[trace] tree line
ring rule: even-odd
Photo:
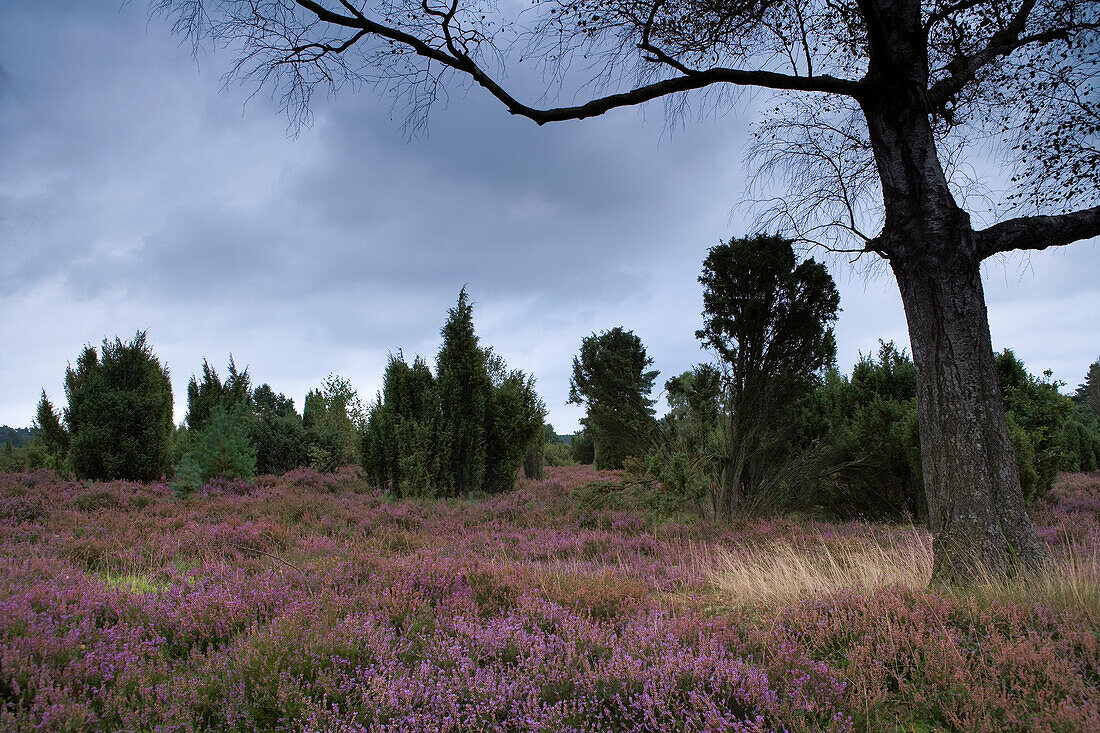
[[[581,432],[564,440],[543,422],[547,411],[531,376],[510,368],[492,348],[480,346],[466,289],[448,312],[433,370],[424,358],[391,353],[378,396],[366,407],[348,380],[333,374],[306,396],[300,415],[293,401],[266,384],[253,388],[248,368],[240,371],[231,356],[223,379],[207,360],[188,384],[186,418],[173,427],[170,377],[139,332],[131,343],[105,341],[99,350],[87,346],[65,375],[66,409],[58,411],[43,392],[30,445],[18,451],[9,444],[0,456],[0,468],[45,467],[90,479],[171,480],[178,494],[186,497],[213,480],[245,480],[308,466],[320,472],[359,462],[369,483],[395,496],[444,497],[508,490],[519,471],[537,478],[546,464],[593,463],[600,469],[626,469],[627,479],[661,509],[692,510],[716,521],[787,510],[823,512],[832,516],[929,518],[917,407],[917,368],[908,353],[890,342],[860,359],[848,376],[838,371],[833,326],[841,307],[835,284],[822,263],[798,259],[791,240],[760,234],[712,246],[702,266],[703,320],[696,336],[714,358],[664,382],[668,413],[658,419],[652,394],[658,376],[639,336],[620,326],[584,338],[573,364],[569,401],[586,406]],[[1064,396],[1049,372],[1037,378],[1008,348],[994,357],[1017,470],[1027,502],[1047,493],[1058,471],[1092,471],[1100,467],[1100,359],[1072,398]]]
[[[534,377],[510,368],[490,347],[482,348],[474,331],[472,307],[464,288],[443,327],[435,374],[419,356],[409,365],[400,351],[390,357],[382,390],[367,409],[348,380],[334,374],[307,394],[300,414],[292,400],[265,383],[253,388],[248,368],[238,369],[231,355],[224,380],[207,360],[187,384],[187,415],[179,427],[172,424],[172,389],[168,371],[154,354],[143,331],[129,342],[105,340],[99,349],[87,345],[65,375],[65,409],[57,410],[43,390],[33,425],[34,439],[20,451],[9,443],[0,457],[0,470],[47,468],[82,479],[151,481],[168,478],[178,496],[189,496],[213,480],[251,480],[258,474],[277,474],[304,467],[326,472],[359,461],[372,485],[400,496],[452,496],[509,489],[522,465],[532,474],[541,472],[546,407],[536,393]]]

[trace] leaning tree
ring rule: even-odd
[[[1096,179],[1100,163],[1100,111],[1095,84],[1100,68],[1100,0],[539,0],[511,15],[491,0],[151,0],[195,43],[212,38],[239,53],[230,75],[276,88],[296,121],[303,120],[315,89],[335,90],[343,82],[370,81],[408,101],[414,128],[448,82],[476,83],[511,112],[539,123],[579,119],[664,97],[674,110],[696,97],[721,106],[738,102],[729,92],[752,87],[774,90],[778,100],[764,112],[752,153],[770,186],[760,198],[785,235],[839,249],[875,254],[887,261],[899,284],[916,363],[923,473],[935,545],[935,574],[942,579],[969,575],[978,564],[993,570],[1038,566],[1046,557],[1027,516],[1000,400],[979,268],[983,260],[999,253],[1063,245],[1100,234]],[[1011,169],[1013,188],[1004,213],[976,223],[964,206],[968,146],[995,146]],[[528,106],[504,87],[504,72],[527,56],[567,89],[595,91],[583,104],[543,108]],[[592,86],[570,82],[570,67]]]

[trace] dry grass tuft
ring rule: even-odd
[[[972,584],[952,589],[957,593],[974,597],[986,601],[1000,601],[1022,604],[1039,603],[1055,609],[1075,611],[1085,616],[1096,627],[1100,628],[1100,548],[1093,547],[1089,549],[1068,549],[1054,560],[1052,568],[1044,572],[1024,574],[1008,578],[993,574],[987,574]]]
[[[695,561],[698,568],[726,603],[739,607],[776,608],[817,595],[841,591],[868,591],[889,587],[920,589],[930,587],[933,560],[930,536],[915,530],[910,537],[887,544],[881,540],[848,538],[839,541],[801,542],[779,541],[729,549],[712,547],[696,550]],[[1080,613],[1100,627],[1100,549],[1063,552],[1046,572],[1007,577],[989,574],[971,583],[944,589],[948,593],[976,598],[983,602],[1039,603],[1048,607]]]
[[[734,549],[712,549],[702,561],[705,565],[704,574],[726,601],[738,606],[780,606],[818,594],[844,590],[870,591],[885,587],[923,588],[929,585],[932,569],[931,539],[922,533],[914,532],[911,539],[891,547],[872,539],[846,539],[840,542],[823,541],[813,544],[798,544],[782,541]]]

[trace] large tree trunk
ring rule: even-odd
[[[891,260],[902,295],[917,372],[917,397],[924,486],[934,546],[934,577],[939,581],[967,580],[977,572],[1006,573],[1039,567],[1046,556],[1026,512],[994,363],[983,290],[977,263],[965,257],[933,262],[926,256]]]
[[[886,216],[883,231],[871,246],[890,262],[902,294],[917,374],[917,400],[924,484],[934,542],[934,577],[941,581],[970,579],[977,572],[1004,572],[1039,566],[1046,556],[1026,513],[996,374],[979,267],[982,259],[968,215],[956,204],[938,157],[926,95],[928,79],[926,36],[922,26],[919,0],[861,0],[869,21],[870,58],[867,93],[860,97],[881,183]]]

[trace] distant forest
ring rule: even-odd
[[[30,443],[34,436],[34,430],[31,428],[13,428],[6,425],[0,427],[0,447],[10,442],[14,448],[23,447]]]

